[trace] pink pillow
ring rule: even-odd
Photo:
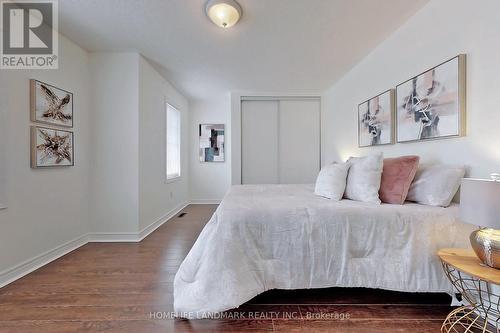
[[[405,201],[411,184],[417,171],[419,163],[419,156],[403,156],[396,158],[385,158],[383,164],[383,170],[381,180],[381,184],[379,192],[379,196],[382,202],[394,204],[403,204]]]

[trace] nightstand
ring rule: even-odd
[[[500,332],[500,270],[488,267],[479,260],[472,249],[441,249],[438,254],[443,266],[444,271],[458,293],[462,295],[464,302],[469,304],[458,308],[452,311],[445,320],[441,328],[441,332],[488,332],[495,333]]]

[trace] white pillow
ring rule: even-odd
[[[379,204],[381,203],[378,192],[379,192],[383,167],[383,154],[377,154],[364,157],[350,157],[348,161],[351,165],[348,174],[346,188],[344,196],[349,199],[359,201]]]
[[[409,190],[406,200],[415,202],[426,205],[448,207],[456,193],[465,174],[465,167],[437,166],[421,166],[418,170]]]
[[[350,163],[336,163],[328,165],[322,168],[318,175],[316,182],[315,189],[315,194],[319,196],[325,197],[336,201],[340,200],[343,196],[345,189],[347,176],[350,165]]]

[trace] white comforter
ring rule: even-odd
[[[175,276],[174,289],[174,308],[179,316],[193,318],[200,317],[237,307],[257,295],[269,289],[293,289],[335,287],[368,287],[413,292],[452,292],[452,287],[445,277],[436,254],[437,250],[444,247],[468,247],[468,236],[474,227],[457,222],[458,205],[447,208],[433,207],[407,203],[401,206],[385,204],[377,205],[345,200],[337,202],[315,196],[311,185],[247,185],[232,187],[202,232]]]

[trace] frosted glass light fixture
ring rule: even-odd
[[[242,14],[242,10],[240,5],[234,0],[209,0],[206,5],[206,13],[213,23],[220,27],[224,28],[228,28],[232,26],[237,23],[240,18]]]

